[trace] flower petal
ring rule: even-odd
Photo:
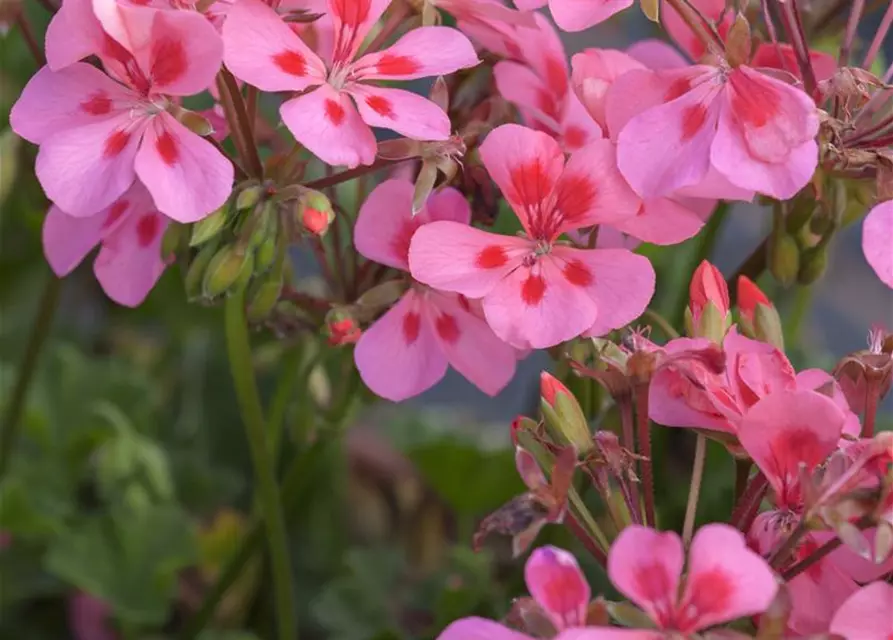
[[[723,622],[764,612],[774,598],[779,585],[775,574],[763,558],[748,548],[744,537],[738,530],[723,524],[709,524],[698,530],[691,544],[685,588],[679,607],[679,615],[685,618],[690,630],[702,629]]]
[[[547,348],[578,336],[591,327],[597,316],[597,304],[592,298],[589,290],[571,277],[558,261],[549,256],[543,256],[532,267],[520,266],[496,284],[482,300],[482,306],[488,323],[496,335],[516,348]],[[567,309],[573,309],[574,313],[568,313]]]
[[[525,566],[525,582],[531,595],[552,620],[558,630],[571,627],[585,626],[587,610],[591,595],[590,587],[577,562],[572,554],[560,548],[547,545],[533,551]]]
[[[445,187],[435,192],[429,197],[425,207],[416,215],[426,223],[434,221],[453,221],[464,224],[470,224],[471,218],[471,209],[468,201],[462,193],[453,187]]]
[[[44,253],[54,273],[61,278],[68,275],[100,241],[101,230],[108,217],[107,213],[104,211],[88,217],[74,217],[64,213],[58,206],[52,205],[44,220],[42,231],[42,240]]]
[[[628,54],[618,50],[590,48],[572,57],[572,81],[576,94],[582,101],[591,116],[602,126],[606,126],[605,105],[608,90],[617,79],[628,71],[642,69],[643,65]]]
[[[582,31],[602,22],[619,12],[633,5],[633,0],[590,0],[583,2],[579,0],[550,0],[549,4],[552,15],[556,23],[562,30],[570,32]]]
[[[689,66],[689,62],[674,47],[663,41],[655,39],[643,39],[635,43],[626,49],[627,54],[646,67],[653,70],[677,69]]]
[[[875,206],[864,219],[862,233],[862,247],[866,260],[877,275],[888,287],[893,288],[893,200],[889,200]]]
[[[843,573],[826,558],[789,581],[787,587],[792,609],[787,626],[795,637],[810,636],[827,632],[833,616],[852,594],[857,592],[859,585]],[[807,537],[806,541],[814,552],[819,546]],[[867,640],[867,638],[857,637],[847,640]]]
[[[440,633],[437,640],[532,640],[530,636],[516,632],[494,621],[476,617],[470,617],[458,620],[452,623]]]
[[[500,61],[494,66],[493,73],[497,89],[503,98],[513,103],[526,113],[531,113],[536,119],[546,123],[551,128],[558,130],[561,117],[561,106],[555,96],[529,67],[519,63],[510,61]]]
[[[334,29],[335,39],[332,61],[336,64],[344,64],[352,60],[366,36],[388,6],[392,0],[328,0],[328,14],[332,20]]]
[[[500,281],[519,266],[523,256],[530,254],[535,248],[531,242],[520,238],[498,235],[452,221],[436,221],[419,228],[412,237],[409,254],[410,271],[415,279],[438,289],[460,293],[471,298],[481,298],[488,294]]]
[[[574,92],[570,92],[566,95],[564,108],[559,130],[559,140],[564,150],[569,153],[575,152],[594,141],[603,139],[605,135],[601,127],[586,110],[579,98]]]
[[[99,22],[93,12],[91,0],[65,0],[48,25],[45,40],[45,49],[47,64],[53,71],[58,71],[93,54],[100,52],[105,35]]]
[[[371,126],[393,130],[407,137],[418,140],[447,140],[450,135],[450,121],[448,115],[436,104],[422,95],[401,89],[385,88],[359,84],[350,84],[344,90],[355,99],[360,116],[365,123]]]
[[[685,207],[683,203],[671,198],[652,198],[641,202],[641,207],[636,215],[611,224],[618,230],[646,242],[661,245],[670,245],[682,242],[696,235],[704,225],[704,221],[693,211]]]
[[[893,585],[882,582],[875,582],[861,588],[844,602],[834,615],[830,627],[830,632],[841,636],[848,640],[859,640],[865,638],[886,638],[893,635],[893,618],[890,614],[890,608],[893,601]]]
[[[107,120],[126,111],[136,97],[132,92],[110,78],[95,67],[84,63],[75,63],[59,71],[53,71],[48,67],[42,67],[28,82],[10,113],[10,125],[17,134],[28,141],[38,144],[67,130]]]
[[[303,41],[268,5],[258,0],[239,0],[232,5],[223,27],[224,59],[226,65],[236,77],[264,91],[300,91],[325,81],[326,70],[323,62]]]
[[[135,177],[134,161],[145,124],[139,121],[135,128],[130,114],[126,112],[110,118],[72,129],[64,130],[46,139],[40,147],[35,168],[36,174],[47,196],[69,215],[88,216],[108,207],[130,187]]]
[[[298,141],[324,162],[331,165],[342,165],[353,168],[361,164],[368,165],[374,161],[377,149],[374,135],[368,125],[364,123],[347,94],[337,92],[325,83],[309,93],[296,97],[282,104],[280,111],[283,121]]]
[[[354,355],[357,368],[365,384],[376,394],[391,401],[399,402],[427,390],[443,377],[447,368],[447,360],[435,336],[434,326],[426,304],[415,291],[410,290],[388,311],[364,332],[357,343]]]
[[[823,462],[837,447],[844,423],[844,414],[830,398],[812,391],[778,391],[765,397],[748,410],[739,425],[738,436],[743,447],[768,479],[777,496],[776,502],[779,506],[800,507],[799,502],[802,498],[799,487],[799,465],[804,464],[807,470],[811,470]]]
[[[232,163],[210,143],[186,128],[166,112],[156,117],[147,131],[136,158],[136,170],[141,180],[147,187],[160,211],[177,221],[187,223],[202,219],[225,203],[231,192],[234,174]]]
[[[427,295],[438,342],[450,365],[485,393],[494,396],[504,388],[513,377],[517,360],[514,349],[499,339],[485,321],[473,313],[467,301],[455,294],[446,294],[430,291]]]
[[[661,2],[660,20],[670,37],[692,60],[697,61],[701,59],[706,51],[705,45],[701,39],[670,4]],[[719,25],[720,34],[724,37],[734,19],[731,12],[725,12],[725,0],[692,0],[692,5],[709,20],[715,23],[725,14],[723,21]]]
[[[682,542],[675,532],[662,533],[639,525],[632,525],[624,528],[611,547],[607,566],[609,578],[615,587],[656,621],[660,621],[660,612],[669,612],[675,609],[679,582],[682,571],[684,559]]]
[[[473,67],[480,62],[472,44],[465,35],[458,30],[447,27],[430,26],[412,29],[391,46],[383,50],[366,54],[357,60],[351,67],[355,79],[365,80],[407,80],[435,76],[447,75],[461,69]]]

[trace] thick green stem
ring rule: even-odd
[[[693,532],[698,501],[703,477],[706,455],[706,437],[699,433],[697,438],[692,475],[687,505],[685,515],[683,531],[683,541],[686,546],[690,544]]]
[[[244,290],[239,290],[228,296],[225,305],[225,326],[230,367],[250,449],[271,559],[275,592],[279,635],[280,640],[294,640],[297,636],[292,570],[274,465],[270,453],[262,407],[253,371],[248,331],[244,310]]]
[[[6,405],[0,425],[0,481],[5,476],[17,438],[22,419],[22,415],[28,390],[36,369],[37,362],[45,340],[50,330],[57,305],[62,281],[51,275],[45,286],[24,352],[16,381]]]

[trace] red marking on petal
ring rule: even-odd
[[[155,214],[149,213],[142,216],[136,226],[137,240],[140,246],[144,248],[149,246],[157,237],[161,227],[161,223],[159,217]]]
[[[686,141],[691,139],[698,133],[705,123],[707,116],[707,109],[701,104],[695,104],[689,106],[684,110],[682,120],[682,141]]]
[[[557,195],[556,207],[560,212],[562,221],[572,223],[582,218],[594,205],[598,195],[597,185],[586,175],[574,175],[565,173],[560,183]]]
[[[522,300],[529,306],[536,306],[541,302],[544,296],[546,288],[545,280],[539,275],[532,274],[523,282],[521,293]]]
[[[130,138],[130,134],[122,130],[116,130],[105,140],[103,154],[105,158],[112,158],[120,154],[127,145]]]
[[[542,112],[555,120],[560,120],[558,104],[552,93],[544,90],[538,90],[536,96],[537,108]]]
[[[567,73],[562,60],[552,57],[546,59],[546,84],[555,95],[562,97],[566,93],[568,84]]]
[[[408,260],[409,249],[411,240],[416,230],[420,227],[420,223],[416,220],[405,221],[402,226],[393,239],[391,243],[391,247],[395,257],[404,262]]]
[[[719,568],[715,568],[692,575],[687,587],[688,599],[680,608],[677,623],[677,629],[685,633],[694,631],[700,628],[699,620],[706,614],[718,615],[724,613],[728,608],[735,589],[734,584],[726,572]]]
[[[664,96],[664,102],[668,102],[678,98],[692,89],[691,84],[688,78],[681,77],[674,81],[670,86]]]
[[[169,166],[175,165],[179,158],[179,150],[176,139],[167,131],[163,131],[157,138],[155,144],[158,152],[163,162]]]
[[[306,75],[307,67],[305,58],[297,52],[290,50],[286,50],[273,56],[272,59],[275,65],[284,72],[299,77]]]
[[[337,102],[331,99],[327,99],[325,102],[325,114],[327,119],[335,126],[339,126],[344,122],[346,115],[344,108]]]
[[[634,579],[638,590],[642,597],[650,603],[657,606],[655,608],[661,619],[656,620],[662,627],[668,623],[667,617],[676,598],[676,594],[672,589],[672,578],[664,565],[657,562],[639,565],[635,569]]]
[[[586,264],[579,260],[571,260],[564,267],[563,272],[566,279],[572,284],[582,287],[588,287],[593,281],[593,274]]]
[[[132,55],[118,42],[105,33],[103,33],[102,49],[104,55],[112,58],[124,64],[125,64],[132,59]]]
[[[418,338],[420,331],[421,320],[419,314],[415,312],[411,312],[404,315],[402,329],[405,341],[408,346],[413,344]]]
[[[436,320],[436,328],[437,332],[444,341],[452,344],[456,343],[460,335],[460,331],[454,317],[448,314],[443,314]]]
[[[408,56],[383,53],[376,64],[376,73],[383,75],[390,75],[394,76],[409,75],[416,73],[423,67],[415,60]]]
[[[506,38],[502,40],[505,48],[511,57],[518,59],[523,58],[523,53],[519,45],[513,40]]]
[[[82,102],[80,105],[81,110],[91,115],[103,115],[109,113],[111,110],[112,104],[110,99],[104,92],[100,91],[95,93],[88,99]]]
[[[732,111],[737,120],[746,126],[762,127],[778,115],[780,108],[780,98],[776,91],[769,85],[755,81],[738,70],[730,74],[729,79],[732,90],[731,101]]]
[[[132,4],[135,4],[141,6],[146,6],[150,4],[151,0],[130,0]]]
[[[355,28],[368,18],[371,5],[371,0],[331,0],[330,5],[332,11],[342,22]]]
[[[150,60],[151,60],[150,78],[155,85],[167,85],[179,79],[186,71],[188,65],[184,46],[179,40],[171,37],[162,37],[153,42]]]
[[[468,300],[464,295],[459,294],[457,295],[460,306],[467,312],[471,312],[471,308],[470,304]]]
[[[389,118],[394,118],[394,113],[390,101],[382,96],[376,95],[370,95],[365,98],[365,101],[370,108],[381,116]]]
[[[584,146],[587,140],[587,134],[582,128],[572,125],[565,129],[563,136],[565,147],[570,150],[575,150]]]
[[[798,562],[814,555],[819,548],[819,544],[810,538],[805,538],[796,549],[794,555],[794,560]],[[824,572],[823,569],[824,562],[819,560],[804,570],[816,583],[821,579]]]
[[[492,269],[504,266],[508,261],[508,257],[504,248],[499,245],[489,245],[480,251],[475,261],[475,266],[484,269]]]
[[[506,195],[515,202],[528,207],[532,207],[541,203],[551,192],[554,186],[543,165],[539,159],[517,165],[510,170],[511,193]]]
[[[107,229],[119,220],[129,206],[129,202],[125,200],[119,200],[110,207],[109,212],[101,228],[103,230]]]

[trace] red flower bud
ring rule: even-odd
[[[343,318],[329,323],[328,328],[329,336],[328,341],[330,345],[337,346],[354,343],[358,341],[362,333],[359,327],[357,326],[352,318]]]
[[[330,222],[328,213],[307,207],[302,214],[302,223],[306,229],[315,235],[322,235],[328,229]]]
[[[762,304],[768,307],[772,306],[771,302],[758,286],[751,280],[745,276],[740,275],[737,283],[738,295],[738,303],[740,314],[752,323],[757,304]]]
[[[690,308],[696,324],[701,313],[708,302],[713,302],[719,312],[724,315],[728,313],[730,309],[729,295],[725,280],[719,270],[709,262],[704,260],[695,271],[690,286]]]
[[[541,396],[549,405],[554,407],[556,402],[556,397],[560,392],[572,398],[573,396],[566,386],[548,372],[544,371],[541,374]]]

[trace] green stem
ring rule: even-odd
[[[691,482],[687,505],[685,515],[683,531],[683,541],[686,547],[690,544],[694,530],[695,518],[703,476],[706,456],[706,437],[699,433],[697,437]]]
[[[239,290],[228,296],[225,305],[225,323],[227,344],[230,366],[240,410],[245,427],[258,486],[258,493],[266,530],[272,566],[280,640],[294,640],[297,636],[296,617],[294,611],[294,590],[292,582],[292,569],[277,483],[268,443],[262,407],[254,376],[246,318],[244,312],[244,290]]]
[[[267,426],[268,440],[270,444],[271,456],[274,461],[278,461],[283,428],[287,411],[295,395],[296,386],[301,368],[301,363],[304,353],[301,342],[289,348],[283,356],[276,388],[270,406]]]
[[[38,305],[37,314],[32,326],[25,349],[17,378],[0,423],[0,481],[5,476],[17,438],[22,419],[22,415],[29,387],[35,373],[38,359],[46,338],[49,333],[57,305],[62,281],[51,275],[45,286]]]

